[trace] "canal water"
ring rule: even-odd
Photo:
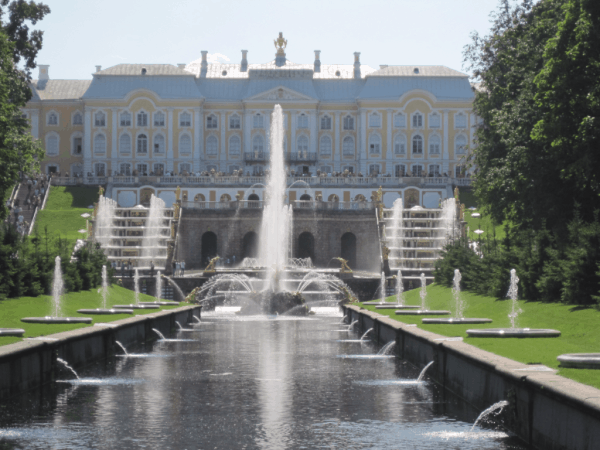
[[[341,315],[336,308],[322,308],[311,318],[259,317],[238,317],[229,311],[220,310],[204,314],[201,324],[184,326],[194,331],[180,331],[170,337],[186,341],[159,341],[145,347],[127,349],[131,356],[119,357],[80,370],[81,381],[66,369],[60,374],[61,382],[3,403],[0,409],[0,449],[383,449],[528,449],[520,441],[504,432],[499,416],[470,431],[479,413],[431,382],[413,384],[421,369],[394,357],[375,357],[380,348],[368,342],[340,342],[361,337],[340,323]]]

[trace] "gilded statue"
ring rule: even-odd
[[[180,207],[179,203],[176,203],[173,205],[174,211],[173,219],[175,220],[177,220],[179,219],[180,211]]]
[[[209,263],[206,267],[204,271],[204,273],[214,273],[215,271],[216,262],[221,258],[219,256],[215,256],[217,257],[212,258]]]
[[[383,260],[387,261],[389,258],[390,251],[388,247],[384,245],[382,247],[382,252]]]
[[[335,257],[334,259],[338,260],[341,264],[340,274],[341,273],[352,273],[352,269],[347,265],[348,261],[340,257]]]
[[[176,201],[179,201],[181,197],[181,190],[180,186],[177,186],[176,191]]]
[[[459,188],[456,186],[454,190],[454,196],[456,200],[459,200]]]
[[[104,188],[101,186],[99,186],[99,197],[103,196],[104,192]]]
[[[283,38],[283,36],[282,32],[279,32],[279,37],[275,40],[274,41],[275,48],[277,49],[278,53],[283,53],[283,51],[287,46],[287,40]]]

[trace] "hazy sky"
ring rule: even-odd
[[[53,11],[36,26],[44,31],[44,45],[36,60],[40,64],[50,64],[50,77],[54,79],[90,79],[96,64],[105,68],[122,63],[188,63],[201,57],[200,50],[206,50],[221,61],[240,62],[242,49],[248,50],[249,63],[263,63],[274,59],[275,50],[273,41],[281,30],[288,41],[287,58],[296,63],[311,63],[314,59],[314,50],[321,50],[321,63],[352,64],[354,51],[361,51],[361,62],[376,68],[381,64],[396,65],[443,65],[462,71],[462,52],[471,32],[476,30],[485,35],[489,29],[489,14],[499,4],[497,0],[233,0],[43,0]]]

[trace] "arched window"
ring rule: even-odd
[[[253,128],[258,129],[262,129],[264,126],[264,116],[259,113],[258,113],[253,116]]]
[[[354,119],[352,116],[348,115],[344,117],[343,122],[343,129],[346,130],[354,130]]]
[[[455,127],[458,128],[466,128],[467,126],[467,118],[465,114],[461,112],[455,115]]]
[[[154,136],[154,152],[157,153],[161,154],[165,152],[165,139],[163,135],[159,134]]]
[[[455,150],[456,154],[462,154],[460,155],[466,154],[467,146],[467,140],[465,136],[464,135],[460,135],[455,138]]]
[[[423,153],[423,138],[419,135],[417,135],[413,137],[412,142],[412,153],[414,154],[418,154],[422,155]]]
[[[440,128],[440,116],[439,114],[434,112],[434,113],[431,114],[429,118],[429,127],[432,128]]]
[[[137,115],[137,126],[140,127],[147,127],[148,125],[148,114],[143,111],[140,111]]]
[[[131,126],[131,114],[128,112],[124,112],[120,114],[120,126],[123,127],[127,127]]]
[[[216,115],[212,114],[207,117],[206,126],[207,129],[217,129],[218,127],[218,121]]]
[[[180,136],[179,147],[179,152],[182,154],[190,154],[192,150],[192,142],[191,138],[188,134],[184,134]]]
[[[46,151],[47,155],[51,156],[58,155],[59,151],[59,137],[55,134],[50,134],[46,139]]]
[[[264,150],[264,139],[262,135],[255,135],[252,141],[253,145],[253,151],[256,152],[263,152]]]
[[[191,116],[189,113],[185,112],[184,112],[179,115],[180,122],[180,127],[190,127],[191,125]]]
[[[402,134],[400,134],[395,136],[394,141],[394,153],[397,155],[405,155],[406,153],[406,137]]]
[[[330,137],[328,136],[322,136],[320,140],[320,154],[323,156],[330,156],[332,151],[332,142]]]
[[[239,155],[241,151],[241,141],[239,137],[235,135],[230,138],[229,143],[229,154],[232,155]]]
[[[154,122],[153,122],[155,127],[164,127],[165,125],[165,114],[164,114],[161,112],[156,112],[154,115]]]
[[[229,117],[229,125],[230,129],[240,129],[241,127],[241,123],[240,116],[236,114],[233,115]]]
[[[102,134],[97,134],[94,138],[94,152],[97,153],[105,153],[106,151],[106,139],[104,135]]]
[[[47,117],[47,125],[58,125],[58,114],[54,112],[50,112]]]
[[[216,137],[214,136],[210,136],[207,138],[206,147],[206,154],[209,155],[217,155],[218,153],[218,141]]]
[[[302,135],[298,137],[297,142],[297,151],[300,153],[304,153],[308,152],[308,138],[304,135]]]
[[[127,154],[131,152],[131,137],[127,134],[125,133],[120,136],[119,143],[120,152],[123,153],[127,153]]]
[[[301,129],[307,129],[308,127],[308,116],[305,114],[303,113],[298,116],[298,128]]]
[[[72,137],[71,139],[72,145],[71,153],[74,155],[82,155],[83,138],[81,134],[82,133],[75,133]]]
[[[106,126],[106,115],[102,112],[100,111],[95,114],[95,126],[98,127],[102,127]]]
[[[74,126],[75,125],[82,125],[83,123],[83,117],[81,113],[77,112],[73,115],[72,121]]]
[[[379,155],[381,152],[381,140],[380,136],[376,134],[372,134],[369,139],[369,150],[371,154],[375,155]]]
[[[394,115],[394,127],[401,128],[407,127],[406,126],[406,118],[405,114],[401,113],[398,113]]]
[[[369,115],[369,126],[372,127],[378,128],[381,127],[381,115],[375,112]]]
[[[321,129],[324,130],[331,130],[332,128],[332,121],[330,116],[326,115],[321,118]]]
[[[440,155],[441,147],[441,141],[439,136],[435,135],[434,135],[429,138],[429,154],[432,155]]]
[[[140,134],[137,138],[137,153],[146,154],[147,154],[148,150],[148,140],[146,135],[144,134]]]
[[[350,136],[346,136],[343,140],[342,146],[343,154],[344,156],[349,157],[353,157],[355,153],[355,146],[354,139]]]
[[[412,127],[415,128],[419,128],[423,127],[423,115],[417,112],[412,117]]]

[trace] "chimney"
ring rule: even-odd
[[[100,72],[102,70],[102,66],[101,65],[97,65],[95,66],[96,70],[96,73]]]
[[[354,52],[355,61],[354,62],[354,78],[361,78],[360,63],[360,52]]]
[[[44,81],[49,80],[49,65],[38,65],[39,70],[38,81]]]
[[[384,69],[388,68],[388,65],[380,65],[380,69]]]
[[[321,67],[320,56],[320,50],[316,50],[314,51],[315,55],[314,68],[314,72],[320,72]]]
[[[242,59],[241,64],[240,71],[245,72],[246,72],[248,68],[248,64],[247,57],[248,50],[241,50],[242,54]]]
[[[186,64],[184,63],[179,63],[178,62],[177,67],[180,69],[184,70],[186,66]]]
[[[206,77],[208,67],[208,63],[207,58],[208,51],[201,51],[202,57],[200,73],[200,77]]]

